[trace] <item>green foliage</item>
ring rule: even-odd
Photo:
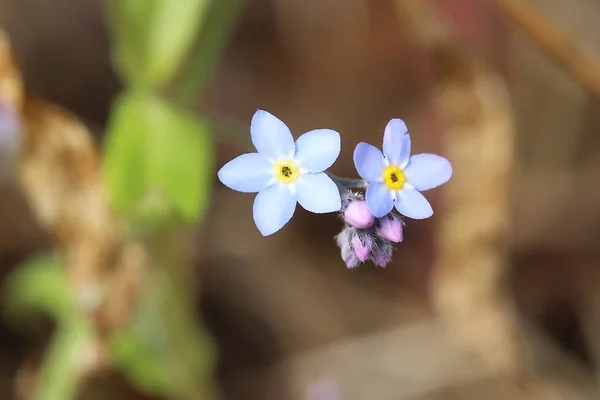
[[[138,309],[129,326],[114,336],[111,345],[114,363],[133,381],[146,391],[164,396],[170,399],[198,399],[210,396],[210,373],[214,360],[212,345],[206,332],[198,326],[189,288],[189,280],[185,279],[180,258],[174,245],[176,234],[165,230],[150,243],[154,251],[154,268],[145,286],[145,290]]]
[[[58,257],[46,255],[30,259],[24,264],[15,269],[7,279],[5,285],[3,304],[5,313],[13,321],[20,321],[40,312],[46,313],[56,319],[58,323],[55,333],[46,355],[44,364],[39,376],[35,391],[32,396],[32,400],[62,400],[74,398],[76,393],[77,385],[77,376],[76,369],[87,344],[93,337],[93,331],[90,325],[78,311],[68,289],[68,282],[62,262]]]
[[[148,80],[145,68],[147,48],[146,38],[152,22],[152,14],[155,0],[108,0],[108,21],[112,35],[113,59],[117,70],[125,81],[132,85],[143,86]]]
[[[181,295],[172,291],[168,281],[161,281],[162,277],[153,280],[153,287],[146,291],[140,303],[140,308],[128,327],[116,333],[111,340],[111,350],[113,361],[118,368],[144,391],[163,396],[170,399],[188,399],[205,398],[209,393],[211,385],[205,372],[211,370],[214,355],[207,334],[194,325],[195,315],[187,315],[186,308],[175,308],[172,299]]]
[[[129,85],[148,88],[160,88],[169,82],[177,71],[183,59],[193,43],[204,20],[204,14],[211,0],[110,0],[108,4],[108,14],[110,18],[110,24],[114,39],[115,51],[114,55],[117,68]]]
[[[206,13],[207,17],[199,36],[194,45],[186,64],[182,69],[176,80],[176,96],[180,99],[189,103],[202,90],[215,66],[233,30],[234,25],[242,9],[243,0],[219,0],[212,1]]]
[[[55,331],[53,339],[47,352],[45,361],[39,375],[35,392],[31,400],[63,400],[76,398],[78,386],[78,371],[80,360],[85,357],[85,352],[91,350],[87,345],[93,345],[93,326],[81,316],[70,321],[61,323]]]
[[[188,50],[191,46],[204,19],[204,13],[210,2],[209,0],[157,0],[157,5],[154,13],[153,28],[149,35],[148,64],[148,72],[150,79],[160,84],[171,78]]]
[[[214,360],[213,348],[208,335],[199,324],[183,262],[175,238],[181,223],[195,223],[201,220],[207,205],[214,175],[214,152],[212,138],[206,123],[189,115],[164,97],[165,93],[171,93],[187,104],[203,85],[228,36],[242,0],[108,0],[108,15],[115,65],[128,89],[115,101],[103,152],[103,170],[108,196],[113,208],[125,217],[125,227],[140,226],[146,231],[144,237],[153,241],[147,244],[153,264],[130,325],[109,336],[110,351],[115,365],[143,390],[172,399],[206,399],[212,397],[210,377]],[[77,381],[81,358],[96,338],[95,328],[78,306],[70,291],[66,274],[60,259],[55,257],[39,257],[16,269],[7,280],[7,286],[3,293],[5,314],[17,321],[38,312],[49,314],[58,322],[38,378],[34,400],[70,400],[77,396]]]
[[[106,143],[104,155],[104,165],[109,195],[115,208],[120,211],[130,213],[146,199],[158,193],[166,200],[180,218],[189,222],[198,222],[208,202],[208,195],[212,181],[213,161],[213,146],[207,126],[164,101],[149,95],[139,94],[125,94],[116,104]]]
[[[15,269],[7,278],[3,292],[3,299],[4,311],[11,320],[18,320],[36,313],[42,312],[62,321],[73,319],[74,306],[71,298],[66,275],[61,260],[57,257],[50,254],[29,259],[26,263]]]

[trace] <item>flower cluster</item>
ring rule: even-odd
[[[251,138],[257,152],[243,154],[224,165],[217,174],[223,184],[236,191],[257,194],[253,207],[253,217],[258,230],[265,236],[275,233],[290,221],[298,203],[307,211],[315,213],[339,212],[345,221],[343,230],[336,238],[342,258],[349,269],[369,260],[384,268],[391,260],[392,244],[403,241],[403,222],[400,216],[394,213],[394,208],[400,215],[413,219],[424,219],[433,216],[433,209],[421,192],[440,186],[449,180],[452,174],[451,163],[444,158],[433,154],[419,154],[411,156],[411,141],[405,123],[399,119],[392,119],[385,128],[383,140],[383,152],[368,143],[358,143],[353,156],[355,166],[361,179],[349,179],[337,177],[325,171],[338,159],[341,148],[340,133],[329,129],[316,129],[303,134],[295,141],[289,128],[280,120],[266,111],[258,110],[253,117],[250,126]],[[365,189],[365,193],[356,192],[352,189]]]
[[[361,263],[370,260],[380,267],[384,267],[391,261],[392,249],[392,243],[400,243],[403,239],[403,223],[400,217],[391,213],[381,218],[375,218],[370,212],[362,194],[349,191],[343,195],[342,208],[340,215],[345,223],[344,229],[336,238],[337,243],[341,250],[341,256],[348,268],[355,268]]]

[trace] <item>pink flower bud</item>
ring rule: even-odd
[[[348,269],[352,269],[357,267],[359,263],[359,261],[354,255],[350,255],[345,261],[345,263]]]
[[[359,260],[363,262],[366,261],[369,256],[370,252],[371,243],[369,237],[366,238],[365,243],[356,235],[352,240],[352,245],[354,253]]]
[[[356,228],[360,229],[364,229],[369,227],[373,224],[374,220],[374,216],[369,212],[366,202],[362,200],[356,200],[349,203],[345,211],[344,216],[346,222]]]
[[[387,266],[388,262],[388,260],[382,252],[378,251],[375,254],[375,261],[377,265],[383,268],[384,268]]]
[[[391,215],[380,220],[380,224],[377,230],[377,234],[382,237],[392,242],[397,243],[402,242],[403,238],[403,226],[401,220],[396,215]]]

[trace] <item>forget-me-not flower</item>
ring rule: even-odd
[[[411,148],[411,141],[405,123],[399,119],[393,119],[386,125],[383,141],[383,154],[378,148],[363,142],[358,144],[354,152],[354,163],[359,174],[368,184],[366,192],[366,200],[369,210],[375,217],[380,218],[386,215],[395,207],[400,214],[413,219],[425,219],[433,215],[433,210],[429,202],[420,192],[434,188],[443,184],[449,180],[452,174],[452,166],[448,160],[440,156],[432,154],[419,154],[410,156]]]
[[[234,190],[249,193],[258,192],[253,205],[253,217],[257,227],[264,236],[271,235],[281,229],[293,216],[297,202],[306,210],[315,213],[325,213],[338,211],[342,206],[338,187],[324,171],[334,163],[340,153],[341,143],[339,132],[328,129],[316,129],[303,134],[295,142],[289,128],[280,120],[266,111],[258,110],[253,116],[250,127],[251,139],[258,153],[244,153],[224,165],[218,172],[218,177],[223,184]]]

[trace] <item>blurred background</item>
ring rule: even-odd
[[[600,25],[600,3],[594,0],[379,0],[224,0],[202,1],[0,0],[0,24],[13,48],[0,55],[0,98],[5,103],[2,130],[19,133],[0,137],[4,170],[0,173],[0,272],[5,313],[0,323],[0,399],[297,399],[308,400],[375,399],[597,399],[600,355],[600,138]],[[385,270],[369,264],[347,271],[333,238],[342,227],[335,215],[315,215],[298,208],[290,224],[272,237],[262,237],[252,222],[252,195],[233,192],[217,182],[215,171],[226,162],[249,149],[249,122],[256,109],[268,110],[286,122],[295,136],[320,126],[335,129],[342,134],[342,152],[332,171],[340,176],[355,177],[351,153],[358,142],[378,143],[390,118],[404,118],[412,135],[414,153],[433,152],[452,160],[455,172],[449,185],[426,193],[437,213],[426,221],[409,221],[391,264]]]

